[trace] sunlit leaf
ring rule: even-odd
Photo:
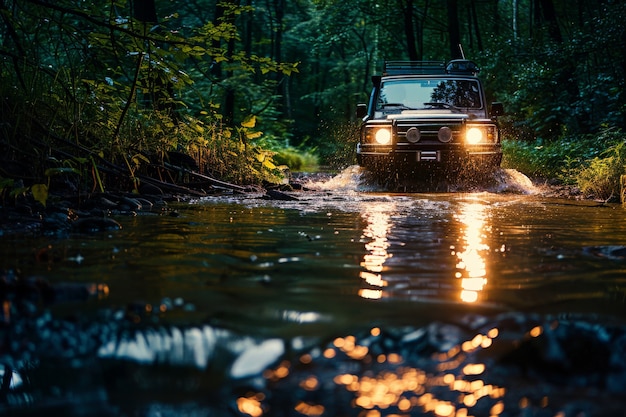
[[[261,137],[263,133],[259,131],[257,132],[246,132],[246,138],[251,140],[254,139]]]
[[[252,115],[245,120],[241,124],[241,126],[247,128],[251,128],[255,127],[256,123],[256,116]]]
[[[33,196],[35,200],[39,202],[45,207],[48,196],[48,186],[45,184],[33,184],[31,187],[31,191]]]
[[[263,161],[263,166],[271,170],[276,169],[276,165],[271,161],[272,160],[268,158]]]
[[[145,155],[141,154],[137,154],[132,157],[132,161],[137,165],[139,165],[141,161],[143,161],[147,163],[150,163],[150,161]]]

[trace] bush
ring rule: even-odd
[[[626,142],[623,141],[612,146],[602,153],[601,156],[591,159],[585,167],[581,168],[576,176],[576,182],[583,193],[591,197],[607,201],[618,198],[620,194],[620,178],[626,171]]]
[[[502,141],[503,153],[502,167],[516,169],[531,177],[536,178],[558,180],[566,184],[578,184],[580,175],[590,164],[595,158],[601,158],[603,154],[614,147],[622,141],[622,133],[617,129],[606,129],[597,134],[567,137],[556,141],[550,141],[536,140],[531,142],[508,139]]]
[[[303,171],[312,172],[317,170],[318,166],[318,161],[316,156],[307,151],[300,151],[294,148],[288,148],[277,151],[273,158],[274,162],[280,165],[286,165],[292,171]]]

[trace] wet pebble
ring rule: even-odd
[[[121,224],[115,220],[111,218],[103,217],[89,217],[87,218],[82,218],[75,221],[72,225],[73,230],[80,233],[96,233],[106,231],[122,230]]]

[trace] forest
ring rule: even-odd
[[[366,102],[371,86],[370,77],[380,71],[384,60],[449,60],[463,55],[477,63],[490,100],[504,103],[506,115],[500,119],[505,157],[503,164],[532,176],[577,185],[586,193],[602,200],[615,195],[626,159],[623,132],[626,121],[626,27],[621,19],[626,13],[626,2],[617,0],[356,0],[350,2],[335,0],[104,0],[88,2],[73,0],[1,0],[0,5],[0,64],[2,101],[0,111],[0,194],[4,198],[29,191],[44,204],[50,189],[60,183],[90,192],[119,186],[135,191],[151,177],[166,183],[217,179],[236,184],[279,183],[286,170],[339,169],[353,164],[358,122],[355,116],[356,104]],[[189,171],[201,173],[201,178],[188,178]]]

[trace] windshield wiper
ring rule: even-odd
[[[427,103],[422,103],[426,106],[434,107],[440,109],[459,110],[456,106],[443,102],[425,102]]]
[[[414,110],[414,108],[409,107],[401,103],[384,103],[380,105],[380,108],[395,107],[399,108],[402,110]]]

